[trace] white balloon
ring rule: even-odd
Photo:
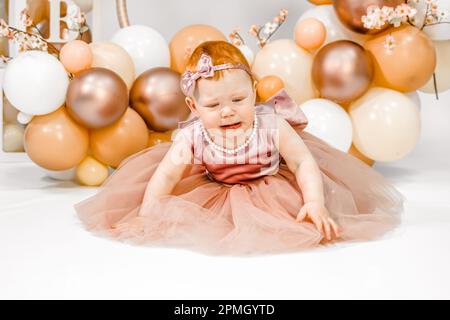
[[[17,116],[17,120],[20,124],[24,124],[25,125],[29,123],[33,119],[33,115],[28,114],[21,112],[19,112]]]
[[[82,12],[87,13],[91,11],[93,6],[93,1],[91,0],[73,0],[80,8]]]
[[[135,65],[136,77],[137,77],[146,70],[156,67],[169,67],[170,63],[170,53],[167,42],[160,33],[150,27],[139,25],[134,25],[120,29],[113,37],[112,41],[123,47],[130,55]]]
[[[49,177],[55,180],[64,181],[70,181],[75,179],[76,175],[76,167],[75,167],[65,170],[60,170],[56,171],[54,170],[50,170],[42,168],[48,177]]]
[[[421,100],[419,95],[417,91],[412,91],[404,94],[412,100],[417,107],[420,112],[421,110]]]
[[[15,108],[24,113],[32,115],[40,115],[47,114],[54,111],[64,104],[69,81],[67,74],[62,64],[53,56],[45,52],[39,51],[26,51],[21,53],[9,62],[6,68],[4,76],[4,92],[7,98]]]
[[[312,99],[300,105],[302,110],[305,114],[308,120],[308,125],[304,130],[320,138],[335,148],[344,152],[348,151],[352,143],[352,124],[349,116],[345,110],[339,105],[327,99]]]
[[[246,45],[239,45],[241,46],[237,46],[240,50],[247,60],[250,66],[253,64],[254,58],[254,54],[252,50]]]
[[[341,23],[336,15],[333,5],[320,5],[312,8],[304,12],[302,16],[298,20],[296,24],[300,23],[299,22],[308,18],[314,18],[320,20],[325,26],[327,35],[325,42],[321,45],[323,46],[329,43],[339,40],[351,40],[356,42],[362,45],[369,37],[352,31],[347,28]]]

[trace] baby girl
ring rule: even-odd
[[[356,158],[332,147],[320,139],[304,131],[308,121],[300,108],[283,89],[263,104],[256,104],[256,81],[245,58],[239,50],[231,44],[221,41],[209,41],[198,46],[190,57],[186,72],[182,75],[181,86],[192,114],[191,119],[181,122],[173,141],[148,148],[125,159],[102,186],[98,193],[75,206],[79,216],[88,229],[107,236],[144,245],[177,247],[201,251],[210,254],[252,254],[290,252],[334,242],[374,239],[399,224],[404,198],[392,185],[373,169]]]

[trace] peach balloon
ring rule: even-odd
[[[421,126],[419,110],[414,101],[404,94],[400,92],[384,88],[376,87],[370,89],[366,94],[351,104],[349,111],[353,126],[353,142],[356,148],[365,156],[376,161],[386,162],[399,160],[412,151],[418,140],[420,135]]]
[[[91,49],[87,43],[83,41],[79,40],[75,40],[69,42],[63,46],[60,52],[60,60],[64,66],[67,71],[71,73],[76,74],[91,67],[93,60],[93,55]]]
[[[119,75],[126,84],[129,91],[135,79],[135,68],[134,63],[131,57],[126,50],[117,44],[110,42],[97,42],[90,44],[93,54],[93,58],[92,67],[99,67],[108,69],[114,72]]]
[[[284,83],[283,82],[279,77],[275,76],[265,76],[267,77],[263,77],[259,82],[258,80],[257,89],[256,87],[258,96],[262,102],[266,101],[276,93],[280,91],[284,87]]]
[[[195,48],[203,42],[219,40],[227,41],[227,39],[222,32],[212,26],[200,24],[187,26],[175,34],[170,42],[169,46],[171,58],[171,68],[180,73],[184,73],[187,62]]]
[[[436,81],[437,91],[442,92],[450,90],[450,40],[446,41],[434,41],[434,45],[436,49],[437,57],[437,62],[435,70]],[[427,84],[423,87],[418,90],[428,93],[435,93],[434,82],[433,76],[431,77]]]
[[[294,29],[294,38],[296,43],[303,48],[309,50],[317,49],[323,44],[326,38],[326,29],[324,25],[320,20],[313,18],[308,18],[298,22]]]
[[[374,83],[379,86],[385,87],[404,92],[414,91],[425,85],[432,75],[435,69],[436,63],[436,53],[432,42],[425,33],[414,27],[410,26],[405,26],[397,28],[393,28],[380,34],[369,40],[365,43],[364,47],[372,54],[375,68]],[[394,48],[385,48],[386,36],[393,35],[394,41]]]
[[[114,168],[118,167],[121,161],[133,154],[146,148],[148,144],[148,130],[144,121],[135,110],[128,108],[125,113],[115,124],[99,129],[90,131],[91,147],[94,157],[100,161]]]
[[[25,150],[31,160],[43,168],[51,170],[64,170],[69,169],[79,164],[86,156],[89,144],[89,137],[88,130],[84,128],[73,120],[68,114],[64,106],[51,113],[40,116],[35,116],[31,122],[27,125],[24,135],[24,144]]]
[[[375,161],[367,157],[363,154],[355,147],[353,143],[352,144],[349,150],[348,151],[349,154],[353,156],[366,163],[367,165],[372,166],[375,162]]]
[[[166,142],[171,142],[172,130],[164,132],[161,132],[149,131],[148,136],[148,147],[152,147],[152,146]]]
[[[76,172],[76,176],[78,180],[82,185],[93,186],[99,186],[105,181],[109,174],[109,171],[107,166],[92,157],[88,156],[77,166]]]

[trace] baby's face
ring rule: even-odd
[[[223,72],[223,76],[219,80],[209,79],[198,79],[196,87],[194,97],[186,100],[193,113],[201,119],[203,124],[206,129],[213,129],[223,133],[220,135],[230,134],[230,131],[241,132],[251,128],[253,122],[256,97],[255,87],[250,77],[244,70],[236,69],[228,69]]]

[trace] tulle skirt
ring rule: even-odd
[[[182,248],[212,255],[257,255],[293,252],[343,241],[367,241],[376,239],[393,229],[401,222],[404,200],[404,196],[389,183],[383,176],[360,160],[329,145],[322,140],[304,131],[298,131],[320,167],[324,187],[325,204],[331,216],[342,229],[340,238],[328,242],[310,221],[295,222],[295,218],[303,204],[302,194],[294,175],[283,161],[276,175],[265,176],[245,184],[225,185],[209,179],[202,165],[192,164],[187,169],[171,195],[152,196],[144,201],[145,187],[172,143],[168,142],[145,149],[125,159],[101,186],[96,194],[74,205],[76,212],[86,228],[96,234],[135,244],[157,247],[171,247]]]

